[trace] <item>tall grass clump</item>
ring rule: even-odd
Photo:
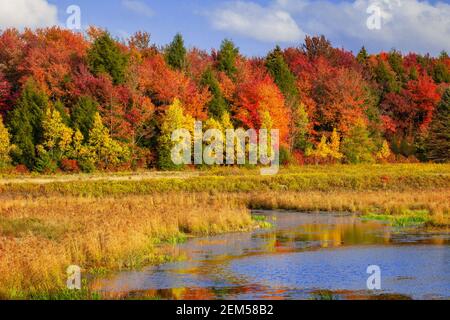
[[[42,296],[64,288],[66,279],[65,271],[68,266],[73,264],[81,266],[85,272],[101,268],[116,270],[134,268],[158,261],[162,258],[155,249],[155,244],[173,239],[182,235],[210,235],[224,232],[250,230],[252,224],[251,215],[245,207],[237,202],[210,196],[204,193],[194,194],[173,194],[169,193],[144,196],[130,196],[119,198],[60,197],[16,197],[8,199],[3,198],[0,205],[0,298],[27,298],[34,295]]]

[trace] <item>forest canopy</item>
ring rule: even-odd
[[[421,161],[449,162],[450,59],[446,51],[437,57],[396,51],[369,54],[364,47],[357,54],[334,46],[324,37],[306,37],[305,42],[286,49],[275,48],[264,57],[247,57],[241,54],[237,45],[231,39],[225,39],[218,49],[211,52],[185,47],[183,36],[179,34],[164,48],[152,44],[150,33],[138,32],[128,39],[119,41],[106,31],[92,27],[84,35],[57,27],[21,31],[9,29],[0,32],[0,169],[9,168],[49,173],[59,170],[70,172],[101,170],[122,170],[156,167],[164,169],[175,169],[167,162],[167,127],[186,127],[195,120],[200,120],[217,129],[238,128],[252,129],[271,128],[280,130],[282,162],[286,164]]]

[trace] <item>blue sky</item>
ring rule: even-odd
[[[138,30],[144,30],[151,33],[153,42],[159,45],[167,44],[178,31],[182,33],[188,47],[194,46],[208,50],[218,47],[223,38],[232,38],[245,55],[263,55],[278,43],[283,47],[301,45],[305,35],[325,34],[335,46],[357,51],[363,44],[372,52],[396,48],[405,52],[414,51],[436,55],[442,50],[450,51],[450,0],[433,1],[415,0],[244,0],[237,1],[213,0],[63,0],[21,0],[7,1],[1,0],[0,5],[0,28],[11,26],[22,27],[26,26],[35,27],[56,24],[64,25],[67,18],[66,10],[69,5],[78,5],[81,9],[81,21],[83,26],[94,25],[106,28],[116,37],[126,37]],[[376,14],[381,24],[379,29],[371,29],[367,27],[367,19]],[[10,13],[20,13],[12,18]]]

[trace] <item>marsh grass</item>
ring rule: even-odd
[[[65,286],[65,271],[68,265],[80,265],[85,273],[94,270],[120,270],[139,267],[149,264],[167,261],[167,257],[156,249],[156,244],[163,242],[173,243],[182,241],[188,235],[211,235],[224,232],[249,230],[253,223],[248,209],[236,201],[223,201],[223,199],[212,198],[207,194],[158,194],[145,196],[132,196],[121,198],[42,197],[36,198],[24,197],[4,199],[0,202],[0,296],[10,298],[24,298],[42,295],[51,295]]]
[[[360,214],[367,218],[390,221],[397,225],[410,225],[414,223],[439,226],[447,229],[450,224],[449,218],[450,206],[450,189],[436,189],[434,190],[398,191],[346,191],[348,190],[325,192],[318,191],[312,192],[294,192],[286,191],[281,194],[273,191],[241,196],[246,202],[248,207],[252,209],[273,210],[286,210],[306,212],[348,212]]]
[[[104,196],[141,195],[156,193],[175,192],[208,192],[215,193],[232,192],[301,191],[331,191],[352,190],[356,191],[379,190],[399,191],[450,188],[450,165],[423,164],[406,165],[377,165],[345,166],[341,165],[331,166],[318,166],[289,168],[282,169],[279,174],[272,176],[261,176],[258,169],[217,168],[202,172],[197,175],[174,176],[170,179],[170,174],[165,178],[159,178],[145,177],[141,180],[129,180],[125,175],[119,181],[117,176],[98,176],[99,180],[91,180],[84,178],[77,180],[64,180],[54,179],[47,183],[35,182],[31,179],[21,183],[8,183],[8,179],[1,181],[0,186],[0,194],[5,193],[11,195],[48,196],[55,195],[100,197]]]
[[[66,278],[65,269],[73,264],[83,267],[83,274],[104,275],[114,270],[135,269],[146,265],[169,261],[175,256],[159,249],[161,243],[177,244],[185,241],[188,237],[249,230],[256,226],[270,228],[272,224],[258,215],[251,217],[250,209],[289,210],[308,212],[350,212],[363,215],[371,219],[385,220],[395,225],[404,226],[413,224],[449,230],[450,165],[418,165],[376,166],[336,166],[291,168],[283,169],[278,176],[262,177],[256,169],[217,169],[200,172],[198,176],[156,178],[137,180],[110,180],[106,174],[103,180],[87,180],[45,183],[33,182],[0,184],[0,298],[71,299],[97,298],[94,292],[84,291],[77,293],[64,290]]]

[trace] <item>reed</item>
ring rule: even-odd
[[[45,197],[23,197],[4,199],[0,202],[0,297],[13,298],[27,298],[65,288],[65,271],[68,266],[73,264],[81,266],[87,272],[100,269],[115,270],[140,267],[147,264],[159,262],[165,257],[155,249],[155,244],[165,241],[171,242],[185,234],[198,236],[215,234],[225,232],[249,230],[253,225],[249,210],[236,201],[223,201],[219,198],[213,198],[206,194],[160,194],[145,196],[128,196],[124,198],[115,198]]]

